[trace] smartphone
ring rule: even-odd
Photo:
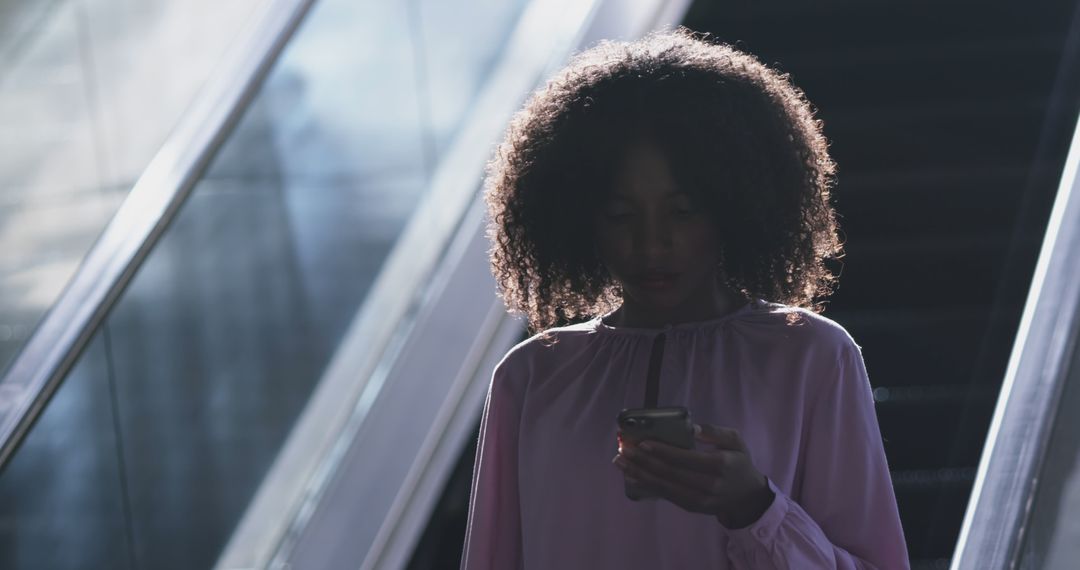
[[[635,445],[646,440],[656,440],[672,446],[687,449],[694,449],[694,441],[693,425],[688,408],[679,407],[625,409],[620,412],[617,419],[618,427],[618,443],[620,453],[624,444]],[[632,500],[656,499],[656,496],[628,483],[624,480],[625,495]]]

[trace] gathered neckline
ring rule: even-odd
[[[614,310],[596,317],[589,321],[590,326],[595,330],[613,333],[640,334],[653,335],[663,332],[682,331],[696,331],[720,324],[748,313],[763,305],[763,301],[759,299],[752,299],[737,309],[723,316],[711,319],[674,324],[670,324],[659,327],[635,327],[615,326],[605,323],[604,320],[616,311]]]

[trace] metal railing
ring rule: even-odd
[[[963,523],[951,568],[976,570],[1014,568],[1019,562],[1051,430],[1059,410],[1058,401],[1066,380],[1071,353],[1075,348],[1080,327],[1080,214],[1080,126],[1079,120],[1073,137],[1011,356],[978,469],[971,498]]]

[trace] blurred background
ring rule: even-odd
[[[1080,5],[1075,0],[930,2],[638,0],[0,0],[0,569],[458,568],[481,409],[493,366],[524,334],[523,323],[505,314],[487,268],[479,191],[483,168],[514,110],[571,54],[605,38],[628,40],[678,23],[739,47],[791,76],[817,108],[840,172],[834,197],[848,249],[839,286],[824,314],[844,326],[863,348],[913,568],[1064,568],[1080,554],[1080,485],[1075,478],[1080,427],[1080,352],[1075,350],[1080,310],[1080,201],[1073,192],[1080,150],[1075,138],[1080,107]]]

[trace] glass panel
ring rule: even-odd
[[[72,0],[41,2],[0,2],[0,268],[0,371],[5,369],[62,290],[91,246],[236,36],[264,0],[189,0],[182,2],[166,0],[76,2]]]
[[[269,467],[404,226],[425,191],[435,165],[451,143],[522,7],[522,2],[500,4],[494,1],[393,3],[331,0],[317,4],[279,60],[262,90],[107,319],[125,479],[133,559],[146,568],[206,568],[212,566]],[[81,433],[98,447],[71,444],[41,463],[41,469],[59,469],[68,454],[87,453],[110,465],[119,462],[113,434]],[[115,528],[81,531],[102,523],[88,516],[67,531],[72,544],[106,531],[114,542],[125,536]],[[44,414],[70,431],[77,419],[52,403]],[[46,478],[33,493],[46,497],[65,491]],[[57,521],[72,513],[62,502],[52,506]],[[13,493],[28,487],[25,477],[4,488]],[[20,558],[12,568],[37,567]],[[461,43],[460,29],[469,27],[468,43]],[[17,503],[11,511],[21,517],[26,508]],[[121,567],[106,561],[94,567]],[[116,473],[107,482],[119,485]]]
[[[132,568],[130,539],[124,513],[125,503],[116,435],[114,430],[115,410],[111,399],[104,336],[99,332],[91,342],[0,476],[0,567],[7,569],[107,568],[120,570]]]
[[[257,187],[241,182],[203,181],[109,317],[120,407],[120,428],[125,437],[129,469],[132,517],[139,559],[149,568],[210,568],[281,443],[319,373],[328,346],[309,313],[294,251],[295,239],[288,223],[286,198],[280,187],[269,183]]]

